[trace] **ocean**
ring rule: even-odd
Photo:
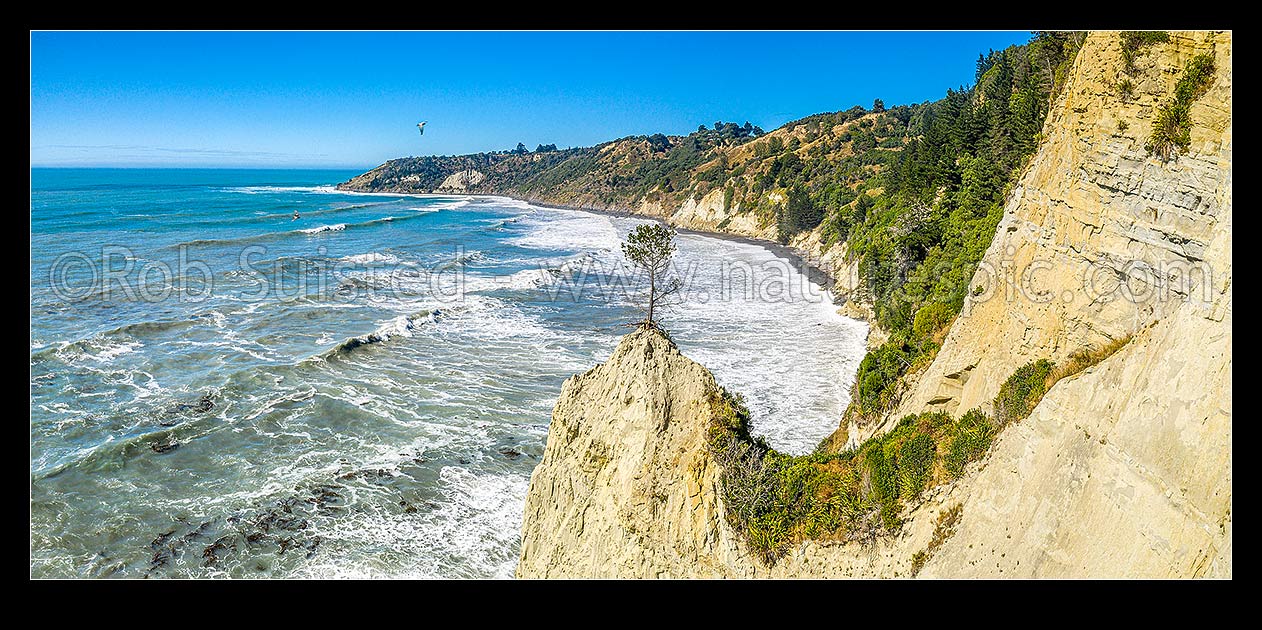
[[[618,244],[642,219],[545,208],[502,197],[345,193],[332,188],[356,172],[299,170],[33,169],[31,174],[30,413],[32,577],[511,577],[517,559],[522,507],[531,472],[542,456],[551,410],[564,380],[606,359],[637,316],[639,281],[622,258]],[[682,302],[661,318],[684,353],[712,370],[722,385],[746,396],[755,430],[783,452],[805,453],[836,427],[865,346],[866,325],[837,315],[829,295],[772,252],[758,245],[696,234],[680,234],[675,266],[685,283]]]

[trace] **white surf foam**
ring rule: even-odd
[[[316,234],[326,232],[341,231],[346,229],[347,224],[343,223],[327,225],[325,225],[312,228],[299,229],[300,232],[308,234]]]
[[[376,252],[367,252],[367,253],[345,256],[339,259],[340,261],[355,264],[371,264],[375,263],[386,264],[394,264],[400,262],[399,258],[392,254]]]
[[[326,547],[371,548],[375,552],[351,565],[330,554],[318,555],[314,562],[301,566],[293,577],[347,578],[413,577],[418,578],[511,578],[517,561],[517,547],[525,495],[529,480],[526,476],[505,474],[475,474],[462,467],[446,466],[439,473],[440,495],[436,508],[403,515],[371,506],[316,529]]]
[[[529,231],[525,234],[508,239],[510,243],[523,247],[557,251],[580,251],[585,250],[614,251],[619,247],[620,236],[610,217],[577,211],[549,209],[542,209],[521,219],[518,223]]]
[[[347,191],[338,191],[333,185],[309,186],[281,186],[258,185],[250,186],[229,187],[222,189],[230,192],[234,192],[246,194],[263,194],[274,193],[295,192],[318,193],[322,194],[337,193],[343,193]]]

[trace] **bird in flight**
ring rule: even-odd
[[[424,127],[427,123],[427,121],[423,121],[416,124],[421,135],[425,134],[424,133]]]

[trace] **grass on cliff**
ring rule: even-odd
[[[1137,59],[1149,47],[1158,43],[1164,43],[1169,41],[1169,34],[1164,31],[1125,31],[1120,34],[1122,48],[1123,68],[1126,74],[1133,76],[1138,72],[1134,64]]]
[[[1071,354],[1062,365],[1056,365],[1044,358],[1019,367],[1002,385],[994,401],[994,412],[998,428],[1028,417],[1046,393],[1059,381],[1079,373],[1101,362],[1114,354],[1131,341],[1133,336],[1129,334],[1098,347],[1083,348]]]
[[[1202,53],[1189,60],[1176,86],[1174,97],[1164,104],[1155,118],[1149,139],[1145,146],[1148,153],[1160,158],[1163,162],[1167,162],[1179,153],[1187,153],[1190,147],[1191,120],[1190,116],[1191,106],[1194,101],[1204,95],[1213,82],[1213,76],[1216,68],[1212,53]]]
[[[962,514],[962,504],[958,504],[940,513],[937,519],[932,537],[925,549],[918,552],[912,557],[911,576],[915,577],[934,554],[955,532],[956,527]]]
[[[1113,340],[1101,346],[1082,349],[1070,355],[1064,364],[1056,367],[1049,375],[1046,389],[1050,389],[1051,385],[1060,380],[1076,374],[1101,362],[1114,354],[1131,341],[1134,337],[1129,334],[1123,337]]]
[[[721,485],[727,520],[765,564],[772,565],[794,545],[805,540],[867,541],[899,531],[903,507],[918,500],[924,490],[962,476],[968,464],[985,457],[1002,427],[1026,418],[1055,383],[1103,361],[1131,341],[1130,335],[1097,348],[1087,348],[1071,355],[1062,367],[1043,358],[1020,367],[1005,381],[993,402],[994,418],[976,408],[955,419],[943,411],[904,416],[890,432],[869,439],[857,448],[831,454],[820,449],[810,455],[792,456],[775,451],[761,438],[750,434],[750,414],[741,397],[719,388],[708,399],[713,418],[708,437],[709,450],[721,466]],[[938,522],[944,540],[959,518],[958,507],[947,522]],[[917,563],[922,566],[931,550]]]

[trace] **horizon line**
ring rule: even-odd
[[[169,166],[147,165],[42,165],[30,164],[29,170],[44,169],[103,169],[126,170],[355,170],[359,169],[370,170],[379,166],[286,166],[282,165],[274,166],[240,165],[177,165]]]

